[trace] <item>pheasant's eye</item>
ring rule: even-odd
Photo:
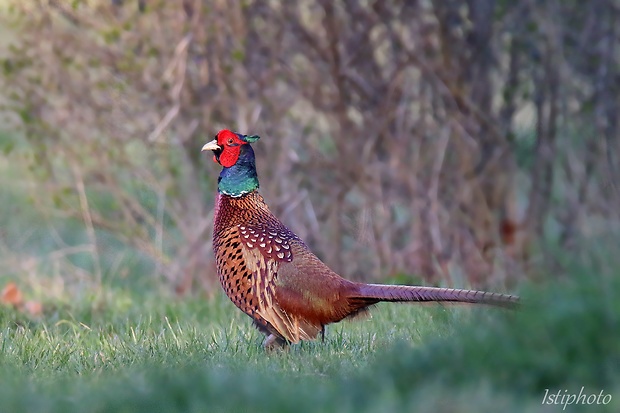
[[[234,141],[233,140],[232,138],[228,138],[227,140],[227,144],[230,145],[232,145]]]

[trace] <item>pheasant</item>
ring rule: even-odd
[[[218,179],[218,192],[214,214],[213,247],[218,275],[223,289],[234,304],[252,318],[257,328],[267,335],[263,345],[270,349],[305,340],[315,340],[319,334],[324,338],[325,326],[362,313],[377,302],[452,302],[488,304],[506,307],[516,306],[519,300],[517,296],[470,290],[416,286],[368,284],[346,280],[327,267],[307,246],[302,240],[273,215],[258,191],[259,186],[253,149],[250,144],[258,140],[260,136],[250,136],[222,130],[209,142],[202,147],[202,151],[213,151],[213,160],[223,167]]]

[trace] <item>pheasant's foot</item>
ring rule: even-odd
[[[263,347],[268,351],[284,350],[288,347],[288,343],[284,338],[271,334],[263,341]]]

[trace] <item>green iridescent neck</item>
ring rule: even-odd
[[[248,144],[244,144],[241,148],[237,162],[232,166],[223,168],[218,179],[218,189],[220,193],[234,197],[239,197],[245,194],[253,191],[259,188],[259,184],[256,170],[254,153],[252,147]]]

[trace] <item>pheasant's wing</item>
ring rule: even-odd
[[[315,338],[322,328],[307,322],[302,318],[294,316],[281,307],[277,291],[278,287],[278,273],[282,265],[290,263],[293,259],[293,254],[291,250],[291,241],[298,238],[285,227],[271,227],[239,225],[238,228],[242,254],[246,269],[251,274],[250,278],[252,293],[256,301],[256,313],[270,324],[281,336],[294,343]]]

